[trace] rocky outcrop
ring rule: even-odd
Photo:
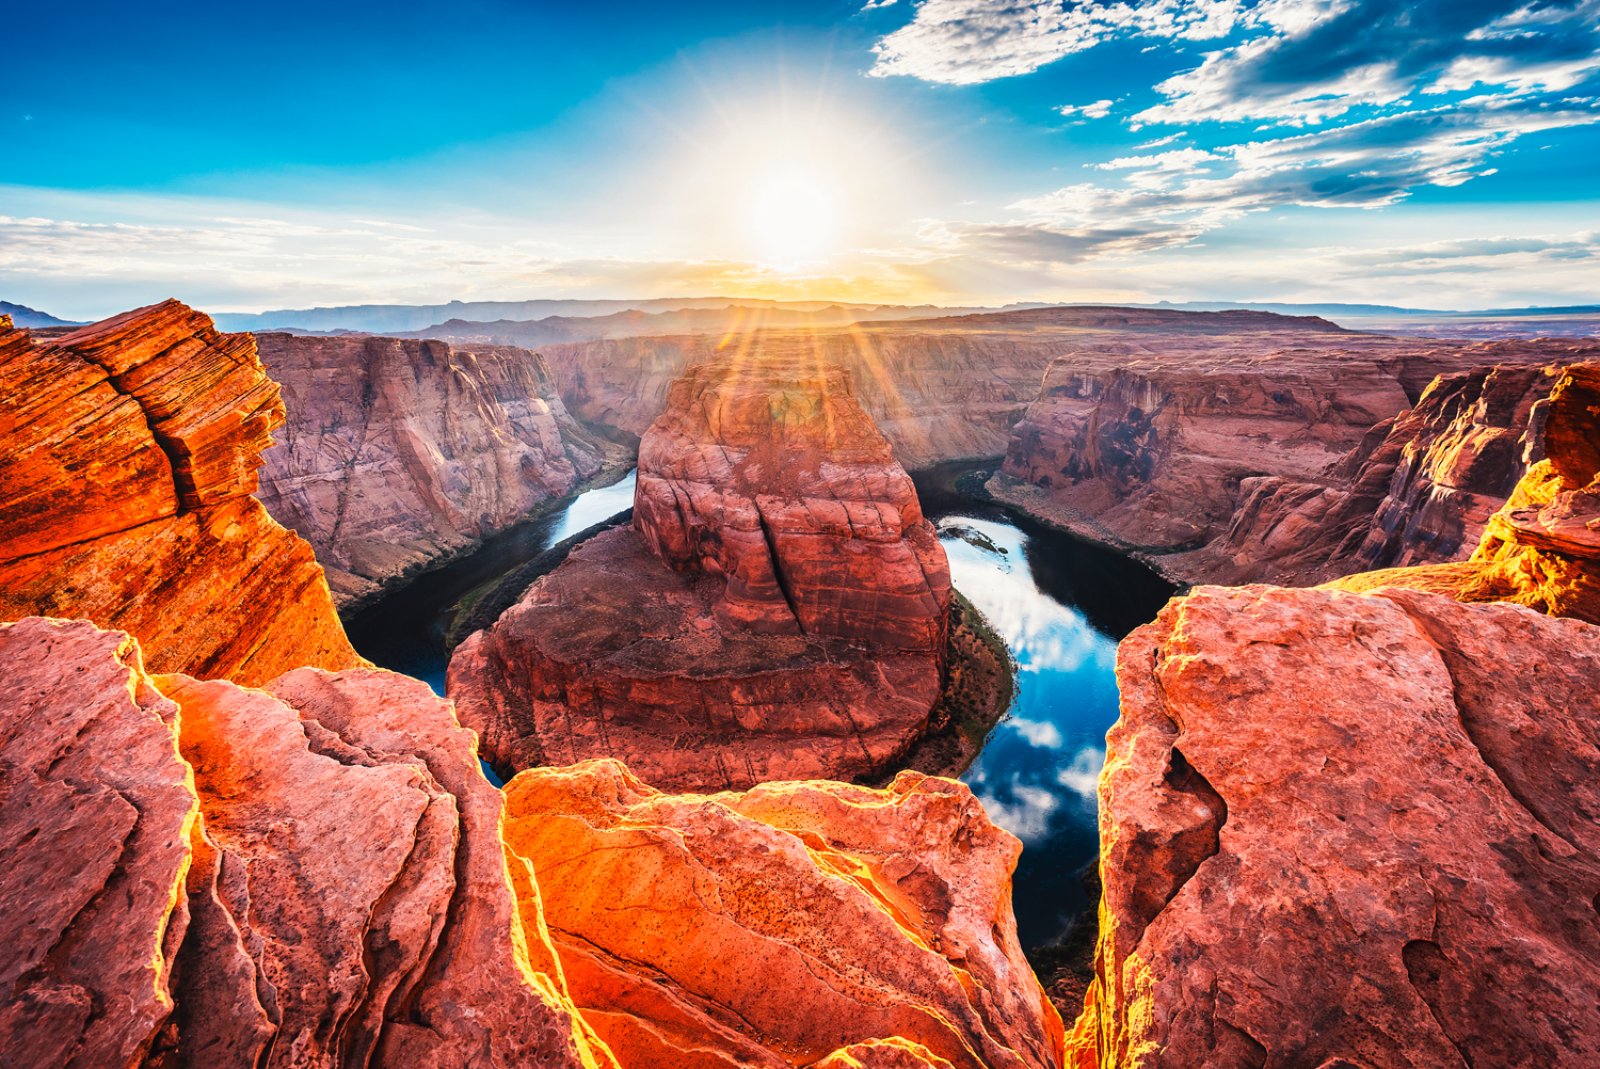
[[[593,538],[535,586],[491,628],[466,640],[451,661],[448,688],[467,723],[482,732],[486,757],[505,771],[614,755],[653,785],[688,789],[740,787],[780,778],[855,778],[881,771],[922,733],[940,688],[950,595],[948,564],[908,478],[858,404],[841,369],[764,354],[691,368],[674,387],[670,407],[642,441],[633,526]]]
[[[154,670],[226,677],[251,686],[302,664],[337,669],[360,663],[338,622],[325,580],[307,543],[277,525],[252,497],[261,456],[284,413],[277,386],[263,373],[251,336],[218,334],[205,316],[171,300],[35,344],[24,331],[0,327],[0,530],[0,620],[35,614],[86,618],[137,636]]]
[[[1463,601],[1511,601],[1549,613],[1600,623],[1600,451],[1595,444],[1600,438],[1600,363],[1588,363],[1550,371],[1561,375],[1547,397],[1537,403],[1530,423],[1539,431],[1534,443],[1547,457],[1530,467],[1500,510],[1492,515],[1471,557],[1464,562],[1384,569],[1353,574],[1328,585],[1354,591],[1399,586],[1444,593]]]
[[[1593,964],[1600,956],[1593,894],[1600,885],[1600,769],[1594,682],[1600,675],[1600,628],[1507,605],[1463,605],[1435,595],[1391,588],[1373,595],[1256,587],[1198,589],[1121,643],[1117,667],[1124,713],[1108,737],[1108,761],[1100,784],[1103,899],[1096,978],[1070,1044],[1073,1065],[1102,1067],[1575,1065],[1600,1062],[1600,998]]]
[[[522,520],[540,504],[565,495],[601,468],[603,450],[568,414],[539,355],[509,347],[454,348],[442,342],[375,337],[305,337],[265,333],[258,337],[262,361],[283,389],[290,416],[278,433],[279,447],[267,451],[258,496],[273,517],[311,541],[342,607],[362,603],[406,576],[475,545],[479,539]]]
[[[1178,581],[1313,583],[1360,569],[1464,557],[1541,445],[1537,407],[1565,365],[1593,357],[1593,346],[1555,341],[1521,341],[1465,346],[1355,336],[1320,344],[1264,347],[1259,339],[1214,340],[1132,358],[1119,367],[1103,368],[1102,357],[1063,359],[1052,367],[1040,397],[1014,432],[1003,471],[989,485],[994,494],[1041,516],[1141,555]],[[1411,406],[1417,385],[1439,375]]]
[[[1010,877],[1021,843],[991,824],[968,789],[953,781],[904,772],[884,791],[828,783],[764,785],[741,795],[665,796],[640,782],[614,761],[594,761],[563,769],[540,769],[519,774],[507,787],[507,847],[537,872],[546,920],[575,1002],[623,1065],[636,1069],[739,1067],[962,1067],[988,1069],[1061,1064],[1061,1024],[1021,954],[1009,905]]]
[[[530,874],[501,853],[499,795],[478,772],[470,734],[423,684],[384,672],[298,670],[261,689],[145,674],[137,645],[126,635],[79,622],[32,619],[1,626],[0,817],[8,844],[0,891],[6,938],[0,940],[0,1037],[9,1058],[34,1065],[109,1066],[614,1065],[566,1000],[559,967],[539,922]]]
[[[854,379],[861,404],[891,442],[900,461],[913,470],[946,460],[995,457],[1005,452],[1010,430],[1039,392],[1041,376],[1054,357],[1086,348],[1163,344],[1162,339],[1263,332],[1323,338],[1346,334],[1323,320],[1247,312],[1201,313],[1157,310],[1078,307],[964,316],[906,322],[869,322],[841,328],[754,331],[729,335],[687,335],[617,339],[542,348],[569,406],[580,418],[639,436],[666,407],[669,386],[686,367],[732,353],[779,355],[845,367]]]

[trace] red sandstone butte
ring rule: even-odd
[[[412,573],[474,546],[480,539],[525,519],[538,506],[568,493],[602,466],[601,447],[569,416],[538,353],[509,347],[453,348],[443,342],[374,337],[306,337],[266,333],[257,337],[262,362],[281,387],[289,415],[276,448],[266,451],[258,497],[275,519],[309,539],[341,605],[358,604]]]
[[[0,630],[0,1045],[9,1064],[78,1066],[457,1067],[470,1065],[612,1067],[616,1064],[569,1004],[525,864],[505,858],[500,843],[501,797],[479,772],[469,733],[422,683],[381,671],[300,669],[261,689],[146,674],[133,639],[83,623],[29,618]]]
[[[1102,908],[1096,975],[1071,1041],[1070,1065],[1188,1069],[1202,1065],[1414,1067],[1600,1064],[1600,932],[1593,899],[1600,884],[1600,720],[1600,627],[1508,605],[1466,605],[1419,591],[1387,589],[1372,594],[1253,587],[1197,589],[1122,642],[1117,659],[1123,716],[1108,735],[1108,760],[1100,783]]]
[[[909,479],[856,401],[847,374],[830,364],[755,356],[693,367],[673,386],[669,408],[642,440],[633,526],[592,538],[534,587],[491,628],[468,639],[451,660],[448,689],[494,765],[510,770],[616,756],[648,782],[677,789],[733,788],[773,779],[861,777],[881,771],[919,737],[939,692],[950,601],[949,567]]]
[[[278,390],[258,362],[252,337],[217,333],[206,316],[169,300],[39,343],[0,320],[0,620],[35,615],[87,618],[137,636],[153,670],[224,676],[252,686],[303,664],[338,670],[361,663],[343,633],[321,570],[306,542],[277,525],[252,497],[261,455],[284,416]]]
[[[789,1066],[996,1069],[1058,1066],[1061,1058],[1061,1022],[1020,951],[1010,904],[1010,878],[1021,844],[991,823],[967,787],[950,780],[902,772],[885,791],[832,783],[780,783],[706,797],[661,795],[615,761],[522,772],[507,785],[506,842],[538,875],[544,912],[575,1003],[627,1069],[784,1069]]]

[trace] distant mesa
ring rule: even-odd
[[[586,541],[487,630],[468,638],[451,659],[448,686],[465,722],[481,731],[487,759],[504,772],[603,756],[621,757],[647,783],[679,789],[739,788],[783,778],[858,778],[882,772],[922,734],[939,693],[951,594],[945,554],[890,446],[858,404],[847,374],[836,366],[755,354],[691,367],[673,386],[666,411],[642,438],[633,524]]]

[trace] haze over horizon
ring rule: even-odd
[[[15,50],[2,110],[9,156],[0,180],[0,298],[81,320],[173,295],[211,312],[362,303],[711,295],[945,305],[1212,300],[1373,303],[1452,309],[1595,303],[1600,215],[1600,0],[1383,3],[1376,0],[1156,0],[1144,4],[938,0],[574,8],[471,0],[442,15],[423,4],[314,6],[295,0],[266,11],[174,3],[153,11],[93,3],[9,15]]]

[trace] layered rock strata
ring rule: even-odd
[[[277,520],[310,540],[342,606],[366,602],[403,577],[475,545],[479,539],[523,520],[539,505],[565,495],[601,468],[603,448],[569,416],[539,355],[511,347],[454,348],[442,342],[375,337],[305,337],[265,333],[257,337],[262,360],[282,388],[291,418],[278,432],[279,446],[267,452],[258,497]]]
[[[758,354],[742,360],[695,366],[674,385],[669,408],[642,441],[633,525],[592,538],[537,584],[491,628],[466,640],[451,661],[448,688],[495,766],[507,770],[615,755],[651,784],[691,790],[742,787],[779,778],[856,778],[878,772],[916,741],[939,694],[950,598],[948,565],[931,524],[923,518],[910,480],[858,404],[842,369]]]
[[[1010,906],[1010,877],[1021,843],[991,824],[968,789],[953,781],[903,772],[885,792],[830,783],[785,783],[707,797],[664,795],[641,783],[615,761],[594,761],[567,768],[523,772],[507,786],[506,842],[538,872],[545,916],[574,1001],[621,1062],[632,1069],[891,1066],[990,1069],[1061,1064],[1061,1024],[1020,952]]]
[[[21,1064],[72,1066],[613,1066],[567,1000],[553,949],[543,935],[531,876],[521,863],[509,864],[500,847],[501,798],[478,771],[470,734],[423,684],[384,672],[297,670],[261,689],[146,674],[136,642],[86,623],[31,619],[1,626],[0,821],[8,844],[0,891],[6,938],[0,939],[0,1046]]]
[[[153,669],[231,678],[251,686],[302,664],[337,669],[360,663],[339,625],[326,582],[306,542],[277,525],[252,497],[261,455],[285,414],[277,387],[263,372],[251,336],[218,334],[205,316],[171,300],[36,343],[23,331],[0,325],[0,554],[0,619],[35,614],[85,618],[138,636]]]
[[[1108,736],[1108,760],[1100,785],[1103,899],[1095,979],[1068,1060],[1083,1067],[1579,1065],[1600,1062],[1600,931],[1594,913],[1600,870],[1599,628],[1506,605],[1464,605],[1436,595],[1390,588],[1372,595],[1255,587],[1198,589],[1121,643],[1118,664],[1123,716]]]
[[[1542,431],[1537,443],[1547,457],[1530,467],[1502,508],[1491,516],[1471,557],[1463,562],[1385,569],[1354,574],[1329,584],[1347,590],[1365,590],[1392,585],[1435,591],[1465,601],[1510,601],[1553,614],[1600,623],[1600,446],[1600,362],[1566,367],[1549,396],[1538,403],[1534,421]]]
[[[1039,393],[1041,377],[1053,358],[1069,353],[1140,349],[1144,345],[1168,346],[1186,339],[1234,334],[1296,336],[1321,345],[1333,338],[1359,338],[1319,319],[1246,312],[1209,313],[1107,308],[1056,308],[895,323],[879,322],[806,330],[765,330],[729,335],[686,335],[617,339],[542,348],[570,408],[584,420],[640,436],[666,408],[668,388],[686,367],[732,354],[780,354],[849,369],[862,405],[893,445],[900,462],[915,470],[945,460],[996,457],[1005,452],[1010,430]]]
[[[1593,345],[1540,340],[1451,347],[1398,339],[1358,338],[1322,346],[1265,347],[1255,342],[1207,343],[1139,357],[1110,370],[1075,357],[1053,364],[1040,397],[1014,431],[1003,470],[989,485],[996,496],[1091,537],[1136,552],[1176,580],[1313,583],[1367,568],[1464,557],[1542,446],[1539,406],[1565,365],[1595,357]],[[1415,389],[1438,374],[1412,406]]]

